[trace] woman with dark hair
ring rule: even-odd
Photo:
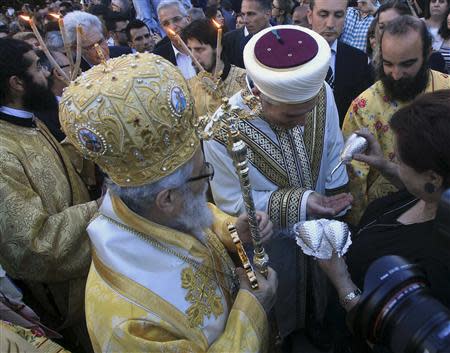
[[[292,24],[291,23],[291,14],[290,16],[293,6],[293,2],[290,0],[272,0],[272,19],[273,19],[275,23],[273,24],[278,25]]]
[[[209,6],[205,8],[204,12],[207,19],[210,19],[215,21],[222,26],[223,33],[225,33],[228,31],[222,11],[218,6],[212,5],[214,6]]]
[[[321,261],[321,266],[333,282],[342,300],[357,287],[362,288],[365,273],[372,262],[385,255],[399,255],[414,263],[418,263],[426,273],[431,289],[432,295],[450,308],[450,250],[437,247],[433,240],[434,235],[433,230],[438,206],[443,192],[450,187],[450,151],[449,147],[450,135],[450,89],[421,95],[410,104],[394,114],[389,124],[394,134],[396,163],[384,159],[380,147],[373,136],[365,132],[357,132],[369,140],[369,150],[366,155],[355,155],[354,159],[367,163],[376,168],[387,178],[402,190],[371,203],[362,218],[358,230],[353,237],[353,243],[347,256],[347,262],[350,278],[343,260],[335,259],[328,261]],[[345,309],[350,310],[358,301],[357,295],[354,300],[346,302]]]
[[[439,50],[439,51],[442,55],[443,56],[446,63],[447,71],[448,72],[450,72],[450,8],[449,8],[443,21],[442,22],[441,26],[438,33],[442,38],[443,42]]]
[[[449,8],[449,0],[430,0],[425,8],[425,13],[424,20],[426,24],[429,31],[433,38],[433,49],[438,52],[441,46],[442,46],[443,40],[439,34],[439,30],[442,24],[445,19],[446,14]]]
[[[444,191],[450,187],[450,89],[421,95],[410,104],[394,114],[389,124],[394,134],[396,163],[385,160],[377,141],[371,134],[361,131],[357,133],[369,140],[369,149],[366,155],[354,155],[355,160],[367,163],[378,170],[402,191],[398,192],[372,202],[365,211],[358,228],[352,235],[352,244],[345,258],[334,256],[329,260],[318,260],[319,265],[329,278],[336,289],[341,306],[348,312],[358,304],[366,272],[374,261],[386,255],[395,255],[403,257],[409,262],[418,264],[424,271],[431,287],[431,295],[450,308],[450,249],[437,246],[435,240],[434,225],[439,202]],[[351,351],[361,353],[372,352],[366,345],[355,337],[348,341],[349,333],[338,332],[336,344],[340,348],[353,346]],[[341,329],[345,327],[344,318],[335,313],[336,325]],[[373,352],[379,352],[376,347]]]

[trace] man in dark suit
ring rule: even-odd
[[[245,27],[226,33],[223,40],[223,51],[225,56],[231,64],[243,68],[245,68],[243,60],[243,50],[248,41],[250,40],[251,36],[270,26],[271,10],[271,0],[242,0],[241,11]]]
[[[161,25],[165,32],[174,32],[177,34],[181,34],[181,32],[191,21],[184,6],[178,0],[162,0],[157,7],[158,18]],[[190,79],[196,75],[191,59],[178,45],[171,42],[168,36],[159,41],[156,45],[153,53],[161,56],[169,61],[180,69],[185,79]]]
[[[369,87],[373,82],[373,73],[366,54],[362,51],[339,41],[338,38],[342,32],[344,26],[347,7],[347,1],[325,0],[319,1],[310,1],[310,8],[308,12],[308,20],[313,30],[323,36],[329,44],[332,52],[329,71],[326,79],[333,90],[335,99],[339,114],[340,124],[342,127],[343,120],[351,103],[358,95]]]

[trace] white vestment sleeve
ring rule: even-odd
[[[327,84],[327,118],[325,142],[326,144],[326,154],[328,163],[325,167],[326,178],[325,183],[325,194],[335,194],[340,192],[344,192],[348,182],[348,178],[345,164],[341,165],[335,173],[331,176],[331,172],[340,161],[340,154],[344,145],[343,136],[339,124],[339,117],[334,98],[331,88]]]

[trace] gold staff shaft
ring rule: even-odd
[[[231,108],[226,100],[223,109],[227,121],[228,137],[228,151],[233,160],[239,180],[245,208],[248,215],[248,220],[254,248],[254,252],[253,263],[260,273],[267,277],[268,257],[263,247],[259,230],[258,224],[249,176],[249,170],[247,156],[247,146],[240,136],[240,133],[238,128],[239,114],[238,110]]]

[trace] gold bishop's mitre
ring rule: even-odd
[[[103,65],[97,65],[79,77],[66,88],[60,103],[59,114],[62,128],[71,144],[87,158],[93,160],[119,186],[138,186],[154,182],[172,173],[191,158],[200,146],[196,128],[196,115],[192,98],[185,80],[178,69],[166,60],[156,55],[138,53],[109,60]]]

